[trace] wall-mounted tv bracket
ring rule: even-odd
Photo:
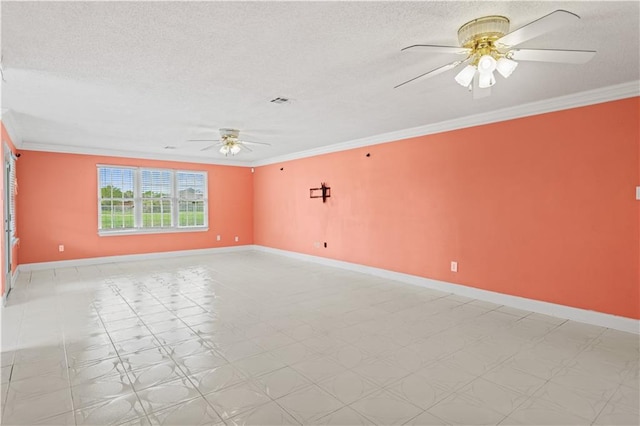
[[[319,188],[311,188],[310,191],[310,198],[322,198],[323,203],[327,201],[325,200],[331,196],[330,190],[331,188],[327,186],[326,185],[325,183],[321,183],[321,187]]]

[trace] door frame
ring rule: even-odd
[[[6,301],[13,286],[12,280],[13,276],[11,269],[12,265],[13,237],[13,233],[11,227],[11,186],[10,179],[12,167],[15,167],[15,161],[13,153],[7,144],[3,141],[3,148],[4,178],[3,184],[4,220],[3,229],[5,241],[4,245],[5,255],[2,261],[5,268],[5,291],[3,295],[3,301]]]

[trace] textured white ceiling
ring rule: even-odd
[[[270,143],[270,147],[255,147],[254,152],[228,158],[229,163],[255,161],[365,137],[430,124],[640,79],[640,2],[546,2],[15,2],[1,1],[2,50],[5,81],[2,85],[2,108],[9,108],[25,146],[81,152],[115,150],[137,156],[142,154],[218,162],[225,158],[214,150],[199,152],[207,144],[187,143],[187,139],[217,137],[219,127],[237,127],[246,139]],[[508,80],[499,78],[490,97],[476,100],[453,80],[455,70],[396,90],[394,85],[455,59],[449,55],[399,51],[404,47],[418,43],[457,45],[457,27],[472,19],[489,14],[506,15],[513,30],[557,9],[565,9],[582,16],[576,24],[527,42],[520,47],[598,50],[595,59],[584,65],[523,62]],[[277,96],[290,97],[292,104],[277,105],[268,101]],[[164,150],[166,145],[177,146],[175,150]]]

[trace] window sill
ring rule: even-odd
[[[99,230],[97,234],[101,237],[121,236],[134,235],[161,234],[170,233],[181,233],[200,232],[204,232],[208,231],[209,227],[200,227],[196,228],[173,228],[163,229],[159,228],[143,229],[110,230]]]

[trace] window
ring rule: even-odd
[[[181,171],[177,170],[137,168],[110,166],[98,166],[99,217],[98,222],[100,234],[111,234],[145,232],[159,232],[177,230],[205,230],[208,224],[207,211],[207,172]]]
[[[178,172],[177,177],[178,208],[179,226],[204,226],[206,223],[206,205],[205,201],[206,183],[206,176],[201,173],[184,173]]]
[[[99,225],[100,229],[130,229],[135,227],[134,210],[133,212],[134,200],[134,169],[128,169],[105,167],[99,169],[99,188],[100,194]]]
[[[146,228],[163,228],[172,227],[172,172],[165,170],[140,170],[141,180],[142,210],[142,226]]]

